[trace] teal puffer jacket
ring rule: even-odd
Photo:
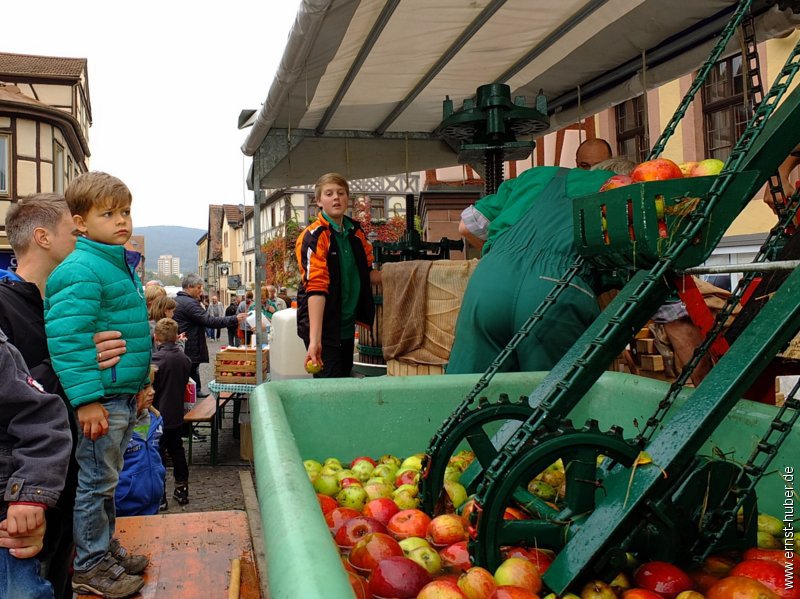
[[[127,251],[123,246],[108,245],[79,237],[75,250],[51,273],[46,285],[45,308],[45,320],[49,351],[53,365],[71,403],[75,407],[100,400],[103,396],[138,392],[148,380],[151,357],[150,331],[141,282],[133,270],[140,257],[139,253]],[[119,330],[126,343],[126,352],[115,367],[100,371],[96,359],[96,348],[92,338],[95,333],[108,330]]]

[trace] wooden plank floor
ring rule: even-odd
[[[227,597],[232,560],[238,557],[241,561],[241,579],[240,598],[245,599],[260,599],[259,583],[252,550],[246,512],[233,510],[118,518],[117,523],[117,535],[129,552],[149,555],[150,564],[144,574],[145,583],[140,596],[144,599],[158,598],[205,599],[212,597]],[[81,598],[89,599],[92,595],[82,595]]]

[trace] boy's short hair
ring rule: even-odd
[[[18,257],[25,254],[31,243],[34,230],[39,227],[45,228],[52,231],[58,227],[65,214],[69,214],[69,209],[63,195],[55,193],[41,193],[22,197],[15,203],[11,203],[6,215],[5,226],[9,243],[12,249]]]
[[[253,300],[254,298],[254,294],[252,290],[248,290],[246,293],[245,298],[247,300]]]
[[[98,207],[115,209],[132,203],[132,196],[128,187],[119,179],[106,173],[98,171],[91,171],[82,174],[75,178],[68,186],[65,192],[65,197],[70,210],[73,215],[86,216],[91,208]]]
[[[324,185],[331,184],[335,184],[344,187],[348,195],[350,194],[350,189],[347,180],[341,175],[337,173],[326,173],[320,177],[315,184],[315,200],[318,201],[321,197],[321,190]]]
[[[174,342],[177,340],[178,332],[178,326],[175,320],[168,318],[162,318],[155,324],[155,338],[160,341],[165,343]]]

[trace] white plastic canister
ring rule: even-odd
[[[270,344],[270,381],[287,379],[312,378],[305,370],[304,365],[306,350],[304,343],[297,334],[297,310],[293,307],[273,313],[272,322],[272,340]]]

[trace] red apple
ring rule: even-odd
[[[420,473],[418,470],[407,469],[398,473],[395,479],[395,487],[398,488],[403,485],[408,484],[412,485],[416,485],[419,481]]]
[[[530,519],[530,515],[522,509],[514,507],[507,507],[504,512],[503,519],[508,520],[525,520]]]
[[[538,595],[524,588],[513,586],[498,586],[489,597],[489,599],[539,599]]]
[[[626,590],[622,593],[622,599],[664,599],[664,595],[647,589],[634,588]]]
[[[361,576],[352,572],[348,572],[349,579],[355,595],[356,599],[370,599],[367,580]]]
[[[633,170],[630,176],[633,182],[639,182],[680,178],[684,177],[681,170],[677,164],[668,159],[659,158],[641,163]]]
[[[729,576],[719,581],[706,592],[706,599],[776,599],[779,597],[775,593],[758,581],[750,578],[739,576]]]
[[[738,576],[750,578],[761,583],[782,599],[796,599],[800,598],[800,590],[796,585],[792,588],[787,588],[785,576],[786,574],[786,566],[769,560],[746,560],[736,565],[731,571],[731,576]]]
[[[627,175],[614,175],[604,182],[604,184],[600,187],[599,191],[603,192],[625,186],[630,185],[633,181],[631,177]]]
[[[386,527],[396,538],[401,539],[413,536],[420,537],[425,537],[431,518],[420,509],[408,509],[400,511],[391,517]]]
[[[467,532],[459,515],[453,514],[442,514],[432,519],[427,528],[427,536],[433,544],[440,547],[447,546],[467,538]]]
[[[468,530],[471,525],[470,520],[471,514],[475,507],[475,498],[470,498],[464,503],[460,513],[465,526]]]
[[[694,570],[687,572],[693,582],[693,586],[704,592],[719,581],[720,578],[702,570]]]
[[[800,562],[797,558],[796,552],[792,560],[787,560],[784,550],[772,549],[765,549],[754,547],[745,551],[743,555],[743,561],[757,559],[771,561],[773,561],[785,567],[787,561],[792,561],[796,567]],[[731,569],[732,567],[736,564],[732,564]]]
[[[538,549],[522,547],[512,547],[503,552],[504,558],[517,557],[527,559],[536,565],[538,572],[543,575],[547,570],[554,560],[554,555],[550,552]]]
[[[634,582],[636,586],[658,593],[667,599],[673,599],[682,591],[691,589],[693,585],[691,578],[682,570],[676,566],[667,562],[659,561],[653,561],[642,564],[634,573]]]
[[[365,574],[372,571],[383,558],[394,556],[403,556],[403,551],[397,541],[388,534],[375,532],[367,534],[358,541],[352,549],[348,558],[351,565],[356,568],[359,573]]]
[[[416,599],[465,599],[465,596],[454,581],[447,579],[437,579],[427,584],[420,592]]]
[[[340,480],[340,485],[342,489],[346,488],[349,486],[353,485],[361,487],[362,485],[361,481],[356,478],[352,477],[345,477]]]
[[[423,587],[431,581],[429,573],[421,566],[408,558],[395,556],[387,558],[381,561],[369,577],[368,586],[369,591],[373,596],[383,598],[411,599],[417,596]]]
[[[467,547],[467,541],[460,541],[443,549],[439,552],[442,559],[443,567],[447,570],[454,572],[468,571],[472,566]]]
[[[345,507],[338,507],[325,514],[325,518],[326,522],[333,535],[335,535],[343,524],[352,518],[360,515],[360,513],[354,509]]]
[[[363,511],[363,515],[377,520],[385,525],[387,525],[392,516],[399,512],[399,509],[394,501],[389,498],[384,497],[382,498],[374,499],[366,503]]]
[[[340,548],[350,548],[356,545],[359,540],[368,534],[377,532],[386,533],[386,527],[376,520],[359,515],[351,518],[341,526],[334,536],[334,540]]]
[[[533,593],[538,593],[542,587],[541,575],[535,565],[526,559],[513,557],[505,560],[497,569],[494,574],[495,582],[500,586],[508,585],[521,587],[527,589]]]
[[[358,573],[354,567],[350,564],[347,557],[342,555],[339,555],[345,570],[350,573],[357,574],[359,574]]]
[[[318,493],[316,495],[323,515],[327,514],[338,507],[338,504],[336,500],[329,496]]]
[[[469,569],[460,576],[457,584],[467,599],[487,599],[497,587],[493,575],[487,570],[477,566]]]

